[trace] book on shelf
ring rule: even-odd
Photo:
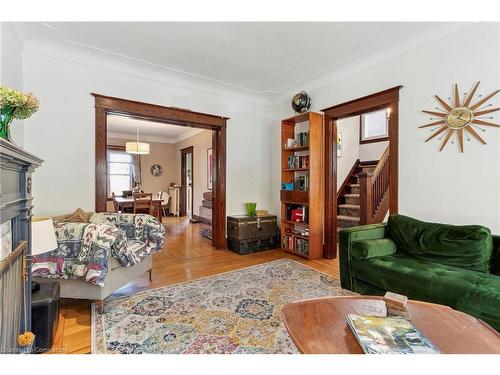
[[[294,222],[307,224],[308,222],[308,210],[309,212],[308,206],[304,206],[295,204],[287,204],[285,210],[285,219],[289,221],[293,221]]]
[[[308,144],[308,132],[301,132],[297,134],[297,142],[298,146],[307,146]]]
[[[309,167],[309,156],[305,155],[306,156],[293,155],[289,155],[287,165],[288,169],[304,169]]]
[[[285,145],[285,148],[290,149],[295,147],[299,147],[308,146],[308,141],[309,135],[308,137],[308,132],[299,132],[294,140],[294,138],[287,138]]]
[[[346,318],[347,323],[360,345],[363,351],[368,354],[436,354],[440,352],[436,346],[415,327],[408,319],[394,316],[386,317],[352,314],[348,314]]]
[[[309,254],[309,241],[301,238],[297,238],[294,234],[285,232],[283,236],[283,248],[293,252],[307,257]]]
[[[302,176],[298,176],[295,178],[294,189],[297,190],[308,191],[309,189],[309,177],[307,172]]]

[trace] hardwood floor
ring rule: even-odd
[[[114,295],[127,295],[146,289],[188,281],[283,258],[291,258],[339,279],[338,260],[321,259],[309,261],[277,249],[242,256],[229,251],[223,251],[217,250],[211,246],[211,241],[203,238],[199,235],[199,224],[190,224],[187,219],[170,217],[163,220],[167,230],[166,242],[163,251],[153,257],[152,282],[149,281],[147,274],[117,291]],[[59,325],[52,351],[54,353],[90,353],[91,330],[90,301],[65,299],[61,304]]]

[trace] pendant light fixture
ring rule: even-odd
[[[149,154],[150,152],[150,146],[148,143],[140,142],[139,139],[139,125],[137,125],[137,132],[136,141],[134,142],[126,142],[126,152],[132,154]]]

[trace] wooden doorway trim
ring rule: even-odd
[[[181,154],[181,193],[180,212],[181,216],[187,216],[186,198],[187,192],[186,169],[186,155],[191,154],[191,179],[192,183],[191,196],[191,216],[193,215],[194,193],[194,149],[193,145],[188,147],[180,150]]]
[[[214,172],[212,222],[212,244],[218,249],[226,249],[226,135],[227,117],[208,114],[173,107],[169,107],[108,96],[92,93],[95,100],[95,208],[96,212],[106,211],[107,188],[107,163],[106,158],[107,136],[107,114],[116,114],[128,117],[174,125],[212,130],[212,142],[214,166]]]
[[[391,214],[398,213],[398,113],[399,91],[403,86],[397,86],[392,88],[353,100],[337,105],[323,109],[325,117],[325,239],[325,247],[324,256],[327,258],[337,258],[337,151],[336,143],[337,135],[337,128],[336,121],[340,119],[358,115],[370,111],[389,107],[391,111],[389,119],[390,184],[389,198],[390,202],[389,210]]]

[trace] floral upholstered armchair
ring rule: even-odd
[[[120,287],[149,271],[151,280],[152,255],[162,250],[165,238],[165,228],[154,216],[138,214],[95,213],[90,216],[89,222],[55,222],[54,226],[59,248],[51,252],[34,257],[32,268],[33,276],[42,280],[48,278],[60,280],[61,297],[98,300],[102,311],[104,299]]]

